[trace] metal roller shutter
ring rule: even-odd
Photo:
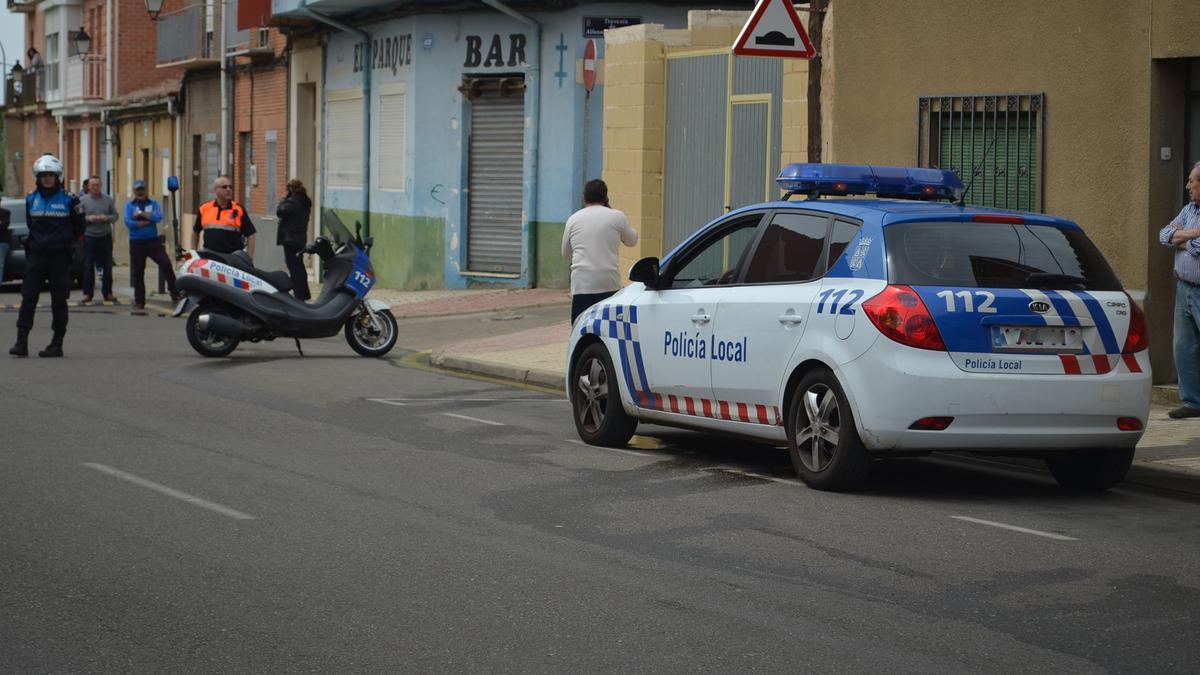
[[[521,269],[521,241],[524,186],[523,175],[524,113],[524,96],[521,90],[503,96],[496,87],[487,87],[479,96],[471,101],[468,180],[467,249],[467,266],[470,271],[496,273],[520,274]]]

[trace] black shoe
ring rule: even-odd
[[[1183,419],[1200,417],[1200,408],[1195,408],[1184,405],[1172,410],[1168,414],[1168,416],[1173,419]]]
[[[38,352],[38,356],[44,358],[50,358],[63,357],[62,340],[61,335],[55,335],[50,344],[44,349]]]
[[[28,349],[27,340],[19,337],[15,344],[9,349],[9,354],[13,356],[23,357],[28,356]]]

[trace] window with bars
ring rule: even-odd
[[[917,153],[917,165],[954,170],[968,187],[963,198],[967,204],[1037,212],[1042,210],[1042,189],[1045,98],[1043,94],[996,94],[988,95],[929,96],[919,98]]]

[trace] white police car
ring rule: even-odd
[[[1076,223],[1044,215],[963,206],[953,200],[964,188],[954,172],[931,169],[814,164],[787,165],[776,182],[788,193],[784,200],[738,209],[707,225],[661,260],[646,257],[631,268],[632,284],[580,316],[569,341],[567,383],[577,430],[584,442],[600,445],[624,445],[640,420],[788,444],[795,471],[812,488],[850,489],[866,477],[874,457],[942,450],[968,450],[1015,454],[1042,453],[1059,484],[1077,489],[1108,489],[1124,479],[1148,416],[1151,387],[1146,320],[1098,250]],[[877,199],[823,199],[819,198],[873,193]]]

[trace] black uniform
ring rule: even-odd
[[[305,193],[292,193],[281,202],[277,208],[278,227],[277,234],[277,244],[283,247],[286,265],[293,284],[293,291],[296,298],[305,301],[309,300],[311,296],[307,281],[307,274],[302,260],[299,255],[307,242],[308,224],[311,215],[312,203]]]
[[[39,188],[26,197],[27,216],[29,233],[25,243],[26,253],[26,267],[22,287],[22,299],[17,324],[19,335],[27,335],[32,327],[42,285],[48,281],[51,295],[52,325],[56,341],[61,342],[61,337],[65,332],[68,320],[67,302],[71,286],[70,266],[75,242],[82,236],[86,226],[85,217],[78,198],[71,196],[60,186],[51,189]]]

